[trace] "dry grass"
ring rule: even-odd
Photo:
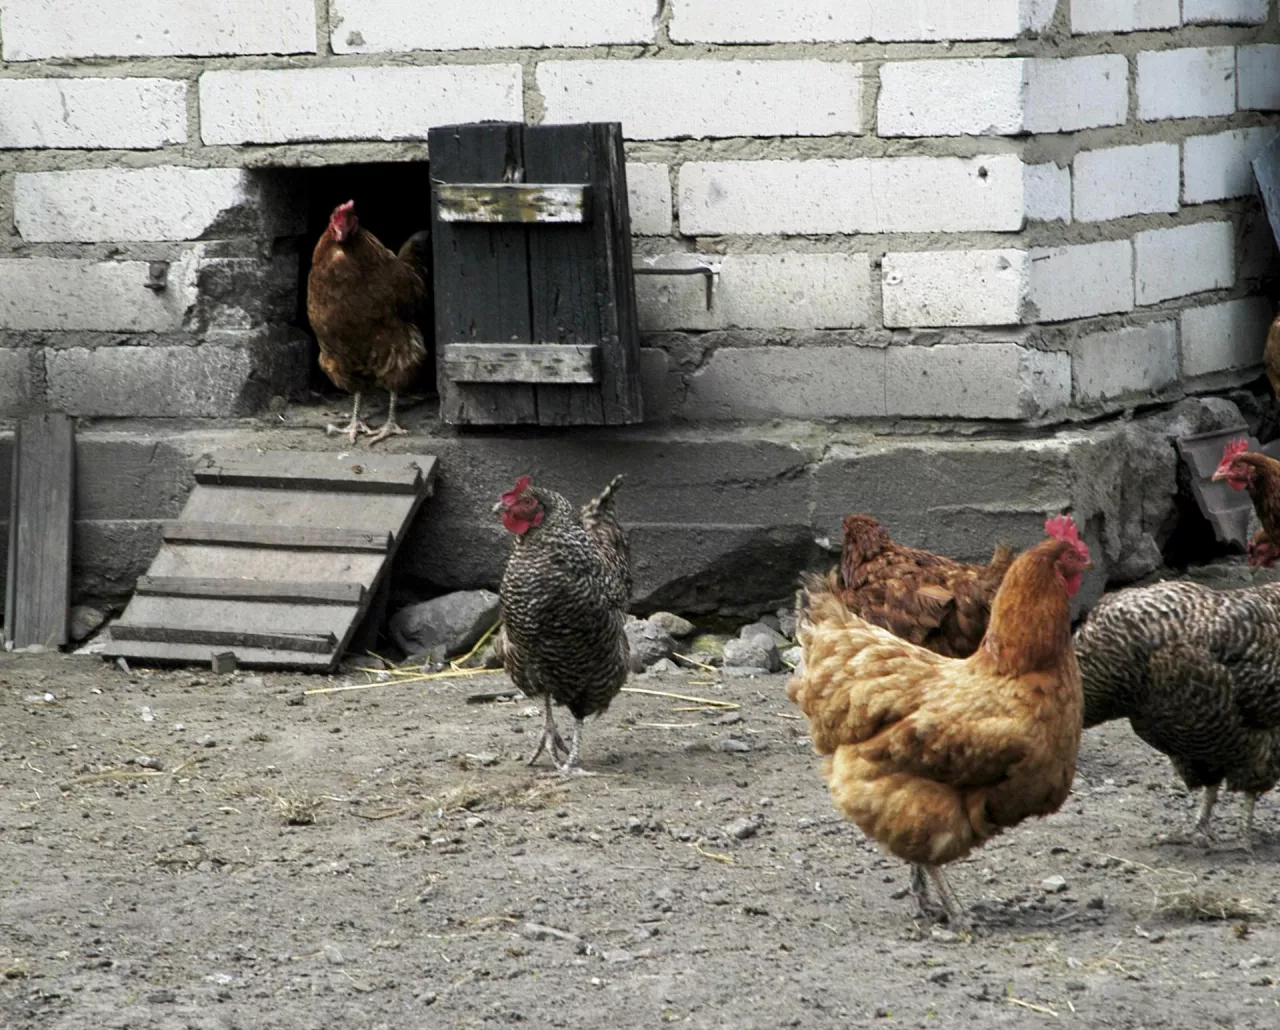
[[[472,779],[448,790],[440,796],[428,799],[432,805],[446,815],[466,811],[472,812],[485,808],[513,807],[531,811],[547,808],[563,799],[568,789],[564,783],[553,781],[532,783],[503,783]]]
[[[1157,868],[1114,856],[1105,856],[1140,871],[1147,880],[1152,894],[1151,900],[1133,913],[1140,919],[1160,918],[1203,921],[1264,920],[1269,914],[1269,909],[1259,901],[1247,896],[1200,885],[1198,876],[1193,872],[1171,868]]]
[[[285,825],[301,826],[313,825],[317,822],[319,811],[323,803],[321,798],[291,790],[289,794],[278,794],[274,800]]]

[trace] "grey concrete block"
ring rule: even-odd
[[[179,514],[194,482],[191,453],[156,435],[129,433],[101,435],[82,431],[77,438],[76,471],[76,514],[78,519],[89,521],[110,520],[139,520],[173,518]],[[4,475],[0,460],[0,478]]]
[[[1069,402],[1071,385],[1070,356],[1064,353],[1040,351],[1013,343],[992,343],[891,347],[886,354],[885,399],[888,414],[930,418],[1021,419],[1038,417]]]
[[[161,524],[156,521],[105,520],[101,521],[77,521],[74,528],[73,545],[73,598],[77,601],[128,596],[133,590],[137,577],[145,573],[161,545]]]
[[[39,376],[39,355],[31,349],[0,349],[0,417],[20,416],[43,405],[43,391]]]

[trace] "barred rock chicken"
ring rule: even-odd
[[[353,445],[360,434],[371,435],[370,446],[392,436],[407,433],[395,422],[396,395],[411,388],[428,356],[421,324],[429,295],[426,263],[425,231],[410,237],[397,256],[359,224],[352,200],[333,210],[328,227],[316,244],[308,280],[307,313],[321,349],[319,363],[334,385],[354,395],[351,422],[345,427],[328,426],[330,433],[345,433]],[[390,391],[387,421],[375,433],[359,419],[361,396],[376,386]]]
[[[530,765],[546,750],[562,773],[579,773],[582,725],[586,716],[603,713],[623,686],[629,669],[629,644],[623,628],[632,585],[628,543],[614,513],[614,493],[624,477],[620,475],[579,511],[554,490],[532,486],[528,476],[520,477],[511,491],[503,494],[493,511],[501,513],[503,526],[517,537],[500,585],[503,626],[500,648],[507,673],[525,696],[545,699],[545,728]],[[566,747],[554,724],[552,701],[568,707],[575,720],[571,744]]]
[[[1280,585],[1217,591],[1189,582],[1164,582],[1105,595],[1076,634],[1075,646],[1083,680],[1085,728],[1119,718],[1128,718],[1137,736],[1169,757],[1188,789],[1206,788],[1192,831],[1200,839],[1210,838],[1210,819],[1222,784],[1245,793],[1244,842],[1251,847],[1253,809],[1257,796],[1280,783]]]
[[[1262,453],[1249,451],[1247,439],[1241,438],[1226,445],[1219,465],[1212,477],[1212,481],[1225,481],[1232,489],[1248,491],[1262,528],[1273,546],[1280,547],[1280,462]],[[1251,559],[1262,559],[1271,552],[1255,535],[1249,549]],[[1258,560],[1258,564],[1266,564],[1265,560]]]
[[[823,770],[836,808],[889,851],[913,865],[912,885],[923,915],[939,915],[929,900],[928,881],[934,884],[949,922],[958,926],[968,922],[941,869],[1028,816],[1054,813],[1069,795],[1081,731],[1081,681],[1070,639],[1070,598],[1078,589],[1090,555],[1069,516],[1058,516],[1046,522],[1048,538],[1015,558],[993,600],[988,627],[977,650],[967,659],[948,658],[905,641],[859,617],[842,602],[835,577],[811,577],[799,597],[797,617],[804,661],[787,692],[808,717],[814,746],[827,757]]]
[[[966,657],[975,651],[986,629],[991,601],[1015,555],[1007,545],[998,545],[988,566],[964,564],[940,555],[895,543],[878,521],[866,514],[851,514],[843,519],[844,534],[840,564],[841,601],[854,613],[904,639],[949,657]]]

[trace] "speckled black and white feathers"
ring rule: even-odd
[[[1169,757],[1188,788],[1213,787],[1225,780],[1230,789],[1255,792],[1269,791],[1280,779],[1280,585],[1217,592],[1190,582],[1168,582],[1118,592],[1102,599],[1076,634],[1075,645],[1083,682],[1085,728],[1126,716],[1139,737]]]
[[[619,476],[598,496],[578,511],[561,495],[546,488],[530,488],[546,513],[541,523],[517,538],[500,586],[504,626],[503,657],[505,669],[521,692],[533,698],[548,694],[578,719],[605,711],[625,683],[629,666],[629,648],[623,625],[632,587],[629,553],[625,535],[614,514],[613,493],[623,477]]]

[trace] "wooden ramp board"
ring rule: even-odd
[[[202,459],[195,472],[196,484],[179,518],[164,524],[162,547],[119,621],[113,625],[104,655],[154,663],[209,663],[215,653],[235,652],[238,667],[281,668],[328,671],[335,667],[379,593],[400,542],[425,499],[432,493],[437,464],[433,456],[285,452],[219,452]]]

